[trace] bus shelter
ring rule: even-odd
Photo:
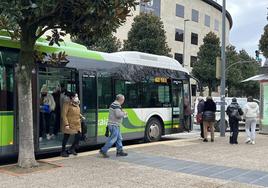
[[[258,81],[260,84],[260,133],[264,134],[268,134],[268,74],[260,74],[247,79],[241,82],[252,81]]]

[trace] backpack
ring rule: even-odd
[[[239,110],[236,108],[234,108],[231,113],[230,116],[232,118],[234,118],[240,121],[242,120],[241,115],[240,117]]]

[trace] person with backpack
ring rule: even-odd
[[[238,144],[238,140],[237,142],[239,131],[239,121],[243,120],[242,119],[241,117],[243,114],[243,112],[238,103],[236,98],[234,98],[233,97],[232,102],[227,108],[226,112],[229,118],[230,132],[230,138],[229,143],[232,144]]]
[[[251,97],[248,97],[247,102],[244,108],[245,126],[246,131],[247,135],[247,139],[246,139],[245,143],[250,143],[254,145],[255,143],[255,136],[256,138],[255,132],[257,120],[257,118],[259,115],[259,105],[255,102],[253,101],[253,97],[249,96]]]
[[[212,97],[208,96],[206,99],[205,104],[204,102],[204,107],[202,116],[204,125],[203,129],[204,133],[204,137],[203,142],[208,142],[207,136],[208,128],[210,129],[211,135],[211,142],[214,142],[214,127],[215,121],[216,103],[213,101]]]

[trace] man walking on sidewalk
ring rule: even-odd
[[[106,143],[100,150],[100,154],[104,157],[106,158],[110,156],[107,155],[108,150],[114,145],[114,142],[116,144],[117,152],[116,156],[127,156],[128,154],[124,152],[123,153],[122,136],[120,130],[120,125],[122,121],[123,118],[127,116],[127,113],[123,111],[121,106],[124,102],[125,101],[125,97],[121,94],[119,94],[116,96],[116,100],[110,105],[109,112],[108,127],[110,134]]]

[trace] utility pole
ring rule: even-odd
[[[221,137],[225,137],[225,92],[226,76],[225,72],[226,56],[225,52],[226,40],[226,0],[223,0],[222,9],[222,39],[221,56],[221,111],[220,128],[220,135]]]

